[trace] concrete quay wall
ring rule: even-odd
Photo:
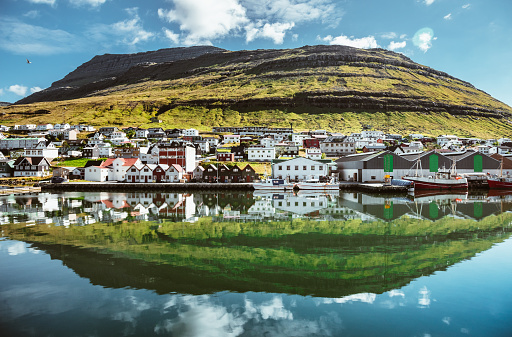
[[[41,184],[41,191],[79,191],[83,192],[94,191],[175,191],[206,191],[210,190],[214,191],[231,190],[253,190],[254,188],[252,183],[121,183],[105,182],[97,183],[93,182],[85,183],[71,183],[61,183],[55,184],[53,183]]]

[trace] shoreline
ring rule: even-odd
[[[41,191],[81,191],[85,192],[90,191],[176,191],[225,191],[229,190],[236,191],[255,191],[254,187],[252,183],[133,183],[103,182],[99,183],[91,182],[82,182],[78,183],[69,182],[65,183],[48,183],[40,184]],[[374,193],[407,194],[408,190],[405,186],[392,186],[380,184],[344,183],[340,183],[340,191],[360,191]],[[307,191],[323,192],[323,190],[309,190]],[[280,193],[282,191],[267,191],[270,192]],[[337,191],[328,191],[332,193]]]

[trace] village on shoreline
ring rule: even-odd
[[[291,128],[247,127],[213,127],[211,132],[201,133],[195,129],[130,128],[104,127],[97,128],[87,125],[59,124],[0,126],[0,148],[2,152],[0,162],[0,177],[48,179],[55,183],[72,181],[101,183],[109,182],[149,184],[156,183],[214,183],[251,184],[266,177],[296,182],[312,179],[356,183],[383,183],[387,177],[398,179],[409,172],[417,162],[421,163],[425,174],[455,165],[458,173],[473,176],[489,174],[508,174],[512,169],[512,142],[509,138],[493,139],[464,138],[451,135],[441,135],[435,138],[416,134],[407,135],[387,134],[382,131],[365,129],[360,132],[347,135],[320,130],[296,132]]]

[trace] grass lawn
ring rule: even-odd
[[[73,159],[68,159],[56,161],[52,162],[52,166],[61,167],[85,167],[86,163],[90,160],[92,159],[88,158],[71,158]],[[107,158],[105,158],[100,158],[97,160],[103,160]]]

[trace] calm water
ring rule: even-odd
[[[312,194],[263,194],[243,193],[203,194],[161,193],[81,193],[0,196],[0,336],[386,336],[512,336],[512,197],[507,195],[447,195],[407,197],[380,197],[356,193]]]

